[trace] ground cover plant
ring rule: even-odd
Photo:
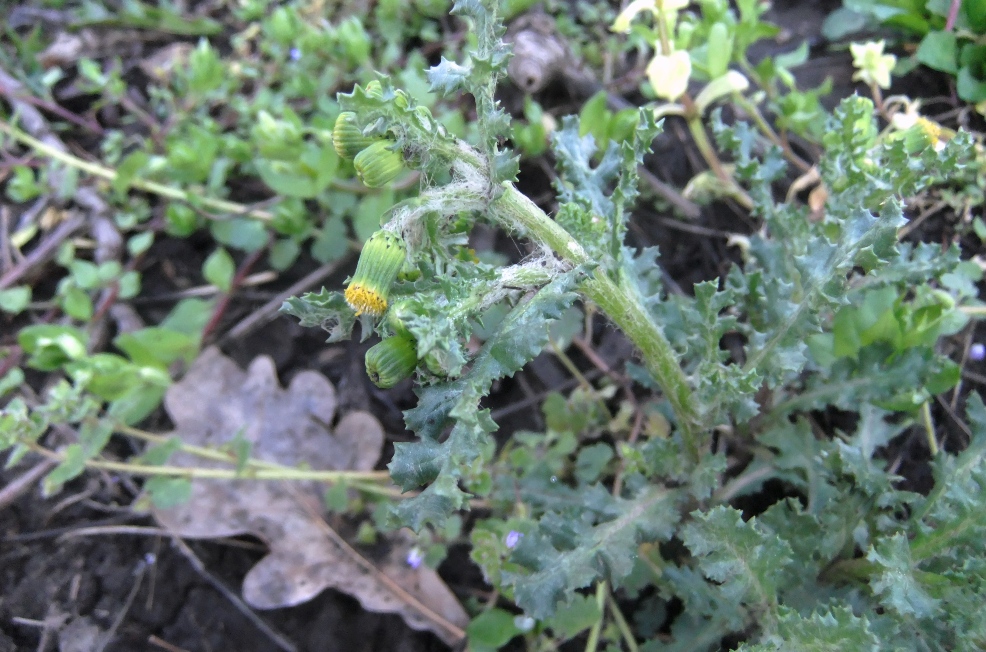
[[[129,515],[149,514],[156,525],[100,532],[164,537],[197,561],[182,539],[251,535],[263,543],[237,591],[222,594],[281,650],[317,647],[274,630],[254,609],[296,608],[331,587],[446,643],[471,649],[784,650],[832,649],[975,650],[984,647],[986,422],[976,325],[982,317],[985,159],[975,108],[963,105],[947,126],[924,112],[918,98],[886,93],[901,62],[882,40],[844,43],[861,94],[833,98],[831,81],[804,91],[793,72],[810,58],[808,45],[766,56],[755,49],[779,34],[761,3],[635,1],[622,7],[459,0],[453,4],[381,2],[369,15],[342,11],[320,22],[320,5],[240,2],[196,14],[171,5],[52,3],[77,31],[121,27],[171,39],[140,62],[81,57],[96,32],[61,32],[11,22],[1,51],[5,192],[3,240],[0,444],[18,475],[0,505],[29,500],[30,483],[42,479],[45,496],[78,490],[88,469],[123,479]],[[281,328],[322,327],[329,352],[349,351],[327,381],[311,348],[293,369],[269,338],[249,348],[245,373],[211,344],[232,348],[280,306]],[[52,631],[65,645],[83,629],[94,647],[118,642],[151,558],[115,619],[97,612],[2,614],[45,646]],[[671,230],[724,239],[723,258],[700,278],[667,274],[670,239],[654,242],[640,216],[670,214]],[[934,32],[976,48],[969,26],[929,21],[914,59],[956,76],[960,99],[975,103],[958,65],[977,65],[958,49],[953,68],[931,65]],[[671,129],[698,166],[676,188],[651,172]],[[148,260],[160,261],[162,276],[203,278],[208,286],[147,302]],[[278,282],[254,314],[234,305],[252,286]],[[529,191],[530,169],[546,174],[553,190]],[[73,129],[86,134],[96,148],[67,147]],[[578,98],[569,111],[551,108],[553,93]],[[854,15],[890,19],[872,6],[853,5]],[[513,381],[529,397],[503,404]]]

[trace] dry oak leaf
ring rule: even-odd
[[[369,611],[399,614],[413,629],[432,631],[450,645],[462,639],[469,616],[434,570],[422,566],[415,570],[402,563],[411,545],[407,540],[395,538],[385,559],[373,562],[349,546],[321,517],[322,486],[312,482],[193,479],[190,499],[179,507],[152,510],[158,521],[175,534],[187,538],[213,538],[250,533],[262,539],[271,551],[246,574],[242,590],[245,601],[259,609],[286,607],[305,602],[330,586],[353,596]],[[232,442],[237,437],[252,444],[252,458],[284,465],[329,470],[371,470],[379,458],[384,438],[382,428],[372,414],[350,411],[331,429],[337,404],[334,386],[322,375],[308,370],[295,375],[287,389],[280,388],[272,360],[264,355],[254,359],[246,373],[215,348],[207,349],[195,362],[183,379],[168,390],[164,405],[176,427],[171,434],[187,444],[216,447]],[[175,454],[169,464],[205,467],[201,458],[186,454]]]

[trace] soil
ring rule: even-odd
[[[146,532],[155,522],[127,508],[140,490],[129,481],[91,472],[51,499],[30,490],[0,511],[0,652],[30,650],[62,652],[164,650],[260,652],[279,649],[279,637],[300,651],[339,652],[383,651],[420,652],[448,649],[433,634],[411,631],[399,617],[365,612],[353,598],[331,590],[300,606],[245,615],[233,599],[247,570],[265,554],[264,546],[250,538],[174,544],[169,538]],[[283,383],[305,368],[324,372],[338,388],[343,408],[369,409],[382,420],[392,441],[411,437],[404,430],[400,413],[415,403],[409,384],[384,393],[366,382],[361,359],[367,345],[354,342],[325,347],[323,333],[299,327],[293,319],[279,318],[245,338],[224,343],[223,350],[243,366],[262,353],[274,358]],[[719,230],[742,231],[746,218],[738,207],[716,203],[687,225],[643,210],[630,233],[636,246],[660,245],[667,280],[686,291],[693,283],[722,275],[735,260],[724,239],[707,235]],[[829,75],[835,79],[833,98],[852,94],[851,65],[846,52],[830,52],[818,32],[822,20],[839,2],[790,2],[777,2],[767,18],[781,24],[792,47],[805,37],[812,45],[812,60],[797,72],[809,86]],[[488,402],[506,438],[516,427],[534,428],[540,416],[531,397],[565,386],[568,375],[553,358],[544,355],[515,377],[499,384]],[[188,239],[165,241],[150,251],[143,266],[145,296],[164,295],[176,289],[175,277],[196,276],[208,243]],[[696,171],[687,138],[672,122],[656,146],[651,171],[679,187]],[[461,599],[488,590],[462,550],[454,549],[439,572]],[[900,470],[919,491],[929,481],[920,438],[911,438],[899,445]],[[612,329],[605,329],[597,350],[611,365],[620,366],[633,354],[628,344]],[[521,188],[532,197],[544,197],[551,190],[541,168],[532,164],[523,168]],[[948,85],[941,77],[918,77],[904,83],[917,97],[948,95]],[[267,298],[243,294],[233,300],[223,325],[235,323]],[[912,236],[927,241],[948,241],[952,235],[948,220],[930,221]],[[0,473],[0,486],[5,486],[38,461],[32,459]],[[278,281],[283,288],[316,266],[311,260]],[[324,284],[338,287],[349,270],[340,270]],[[150,323],[163,305],[140,307]],[[500,250],[517,252],[515,243],[497,241]],[[983,385],[968,381],[963,391],[981,391]],[[757,499],[743,503],[743,510],[757,511]],[[954,429],[946,413],[937,420]],[[765,492],[784,490],[768,483]],[[772,503],[777,496],[763,496],[759,500]],[[380,469],[393,451],[385,450]]]

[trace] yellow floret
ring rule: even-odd
[[[387,300],[378,293],[365,287],[360,284],[352,284],[345,291],[344,295],[347,302],[356,312],[357,316],[365,313],[375,317],[382,315],[387,309]]]
[[[928,138],[932,145],[937,145],[941,138],[942,134],[942,127],[937,123],[922,116],[918,118],[916,122]]]

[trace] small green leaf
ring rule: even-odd
[[[466,630],[471,650],[497,650],[508,642],[520,632],[514,624],[515,616],[504,610],[496,608],[484,612],[471,621]]]
[[[344,514],[348,511],[349,505],[349,488],[345,482],[338,482],[331,485],[323,494],[323,503],[328,510],[337,514]]]
[[[189,478],[175,478],[163,476],[155,476],[145,481],[144,488],[156,508],[163,509],[168,509],[185,503],[190,499],[192,491],[192,484]]]
[[[594,596],[589,596],[578,593],[574,593],[568,602],[559,605],[555,614],[546,623],[556,635],[565,638],[571,638],[596,624],[602,617],[602,612]]]
[[[920,62],[936,70],[949,73],[955,75],[958,70],[958,44],[956,35],[952,32],[938,31],[932,31],[927,33],[922,40],[915,55]]]
[[[85,470],[86,456],[81,444],[71,444],[63,450],[63,461],[45,477],[43,484],[43,493],[47,496],[54,495],[60,491],[64,483],[77,477]]]
[[[2,377],[0,377],[0,398],[21,385],[25,379],[24,373],[18,366],[8,372]]]
[[[197,339],[188,334],[161,327],[150,327],[119,334],[113,341],[115,346],[126,353],[134,363],[143,366],[166,368],[172,363],[180,359],[191,362],[199,350]]]
[[[972,30],[981,35],[986,33],[986,0],[962,0],[961,7],[964,16]]]
[[[967,102],[974,103],[978,103],[986,100],[986,80],[977,77],[973,73],[972,64],[962,66],[958,73],[957,78],[956,89],[960,98]]]
[[[71,361],[84,357],[86,353],[87,336],[80,330],[72,327],[42,324],[23,328],[18,334],[18,344],[31,356],[28,361],[29,366],[44,371],[51,371]]]
[[[70,286],[63,293],[60,299],[60,303],[63,310],[71,317],[79,321],[88,321],[93,316],[93,306],[92,301],[88,293],[78,287]]]
[[[149,446],[137,460],[142,464],[158,466],[165,465],[171,456],[181,448],[182,442],[179,436],[172,436],[162,443]]]
[[[272,268],[279,271],[283,271],[291,267],[297,259],[301,251],[300,246],[295,239],[286,238],[277,240],[271,247],[269,254],[269,261]]]
[[[198,339],[209,320],[213,309],[212,302],[193,298],[180,300],[172,310],[159,325],[161,328],[192,336]]]
[[[324,264],[338,259],[348,251],[349,243],[345,224],[339,216],[333,216],[326,220],[311,246],[311,254],[315,259]]]
[[[98,266],[89,261],[77,259],[73,259],[68,265],[71,277],[77,286],[83,289],[94,289],[100,287],[101,281]]]
[[[125,193],[129,188],[133,180],[138,176],[148,163],[150,159],[149,154],[143,150],[135,150],[126,156],[118,163],[116,168],[117,176],[112,182],[113,189],[118,193]]]
[[[581,483],[588,484],[596,482],[605,467],[614,456],[613,449],[607,444],[600,443],[587,446],[580,450],[577,458],[575,472],[576,477]]]
[[[128,239],[127,244],[128,253],[132,256],[137,256],[147,251],[154,242],[154,231],[147,231],[145,232],[136,234]]]
[[[225,249],[220,247],[215,250],[205,261],[202,268],[203,277],[210,283],[214,285],[224,292],[228,292],[232,286],[232,280],[236,270],[235,263],[230,255]]]
[[[232,248],[248,252],[256,251],[266,245],[268,241],[268,231],[264,224],[257,220],[246,218],[234,218],[225,220],[211,220],[209,224],[210,231],[217,242]]]
[[[17,286],[0,291],[0,311],[2,311],[16,315],[23,311],[30,303],[32,296],[32,289],[28,286]]]

